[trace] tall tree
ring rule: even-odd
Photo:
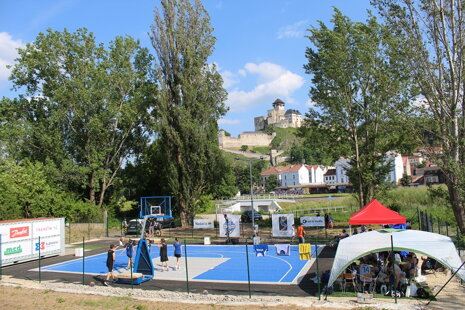
[[[18,111],[16,116],[21,119],[25,135],[21,138],[23,156],[46,163],[49,159],[56,166],[61,178],[68,180],[74,178],[78,186],[86,189],[86,199],[102,207],[107,191],[113,184],[123,163],[131,157],[137,155],[147,142],[147,123],[151,120],[147,109],[154,105],[156,94],[156,85],[151,67],[153,61],[147,49],[141,48],[138,42],[129,37],[118,37],[106,47],[102,44],[97,44],[95,37],[85,29],[79,29],[74,33],[49,30],[45,33],[40,33],[34,42],[19,50],[19,57],[12,70],[11,79],[17,91],[25,91],[17,100],[3,100],[1,104],[11,104],[10,110]]]
[[[464,103],[465,79],[465,2],[458,0],[378,0],[372,1],[378,8],[391,30],[396,33],[405,40],[405,48],[409,55],[407,64],[420,89],[420,96],[425,99],[419,110],[426,118],[435,120],[424,124],[428,126],[423,129],[439,140],[439,145],[443,150],[439,152],[433,148],[425,149],[426,153],[441,167],[445,175],[450,200],[456,220],[461,232],[465,234],[465,108]]]
[[[398,59],[401,51],[394,38],[372,15],[365,23],[353,22],[336,9],[332,19],[333,28],[330,29],[321,21],[318,28],[313,26],[308,37],[313,46],[306,49],[308,63],[304,67],[307,73],[312,75],[313,86],[310,91],[311,98],[317,104],[309,111],[310,121],[306,124],[316,130],[324,132],[324,137],[333,143],[320,145],[339,149],[341,155],[347,155],[350,159],[349,179],[357,191],[357,196],[361,207],[374,197],[385,181],[390,168],[385,162],[385,152],[398,150],[401,133],[405,132],[402,127],[409,124],[403,117],[407,105],[410,87],[407,73]]]
[[[200,0],[191,1],[187,0],[161,0],[161,10],[156,9],[151,35],[152,43],[155,49],[159,68],[159,78],[161,86],[161,96],[157,111],[160,116],[158,129],[161,148],[166,158],[165,173],[169,187],[176,202],[176,206],[180,215],[182,226],[190,225],[203,196],[214,181],[211,177],[215,166],[214,162],[223,159],[218,147],[217,128],[217,120],[228,111],[224,105],[227,95],[222,86],[222,79],[215,66],[208,64],[208,58],[212,53],[216,39],[213,35],[209,17]]]

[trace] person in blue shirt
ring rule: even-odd
[[[128,258],[128,263],[126,269],[128,269],[132,268],[133,263],[132,260],[134,249],[135,241],[134,241],[130,239],[129,240],[125,247],[125,251],[123,251],[122,250],[121,255],[125,252]]]
[[[180,259],[182,255],[182,244],[178,239],[176,236],[175,241],[173,244],[174,250],[174,255],[176,258],[176,265],[175,269],[178,270],[179,270],[180,266],[179,267],[180,261]]]

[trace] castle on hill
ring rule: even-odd
[[[238,136],[238,138],[227,136],[223,130],[220,130],[218,135],[219,145],[222,148],[239,148],[243,145],[254,146],[269,146],[277,133],[268,134],[261,131],[268,126],[271,126],[283,128],[287,128],[291,127],[296,128],[301,127],[302,123],[302,116],[299,111],[292,109],[284,110],[285,103],[278,98],[273,103],[273,109],[267,110],[267,116],[263,116],[255,117],[254,121],[255,131],[253,132],[244,132]]]
[[[254,120],[255,131],[259,131],[264,129],[268,126],[270,126],[282,128],[286,128],[290,127],[295,128],[301,127],[302,123],[302,117],[301,113],[297,110],[292,109],[284,110],[285,103],[278,98],[272,103],[273,109],[267,110],[267,116],[263,116],[255,117]]]

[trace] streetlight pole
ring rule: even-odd
[[[252,161],[250,158],[249,162],[250,180],[250,192],[251,196],[252,220],[252,238],[256,237],[255,236],[255,223],[254,219],[255,217],[255,213],[253,201],[253,190],[252,171]]]
[[[252,220],[252,232],[253,230],[252,238],[255,237],[255,232],[256,234],[255,227],[255,212],[253,198],[253,188],[252,169],[252,161],[255,159],[248,159],[236,157],[235,159],[238,160],[247,161],[249,162],[249,166],[250,184],[250,188],[251,202],[252,214],[251,212]],[[264,156],[260,156],[260,160],[262,160]]]

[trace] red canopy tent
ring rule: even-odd
[[[349,221],[349,225],[377,224],[402,224],[406,223],[406,218],[402,216],[396,212],[391,210],[383,205],[375,199],[368,203],[368,204],[358,211],[352,214]]]

